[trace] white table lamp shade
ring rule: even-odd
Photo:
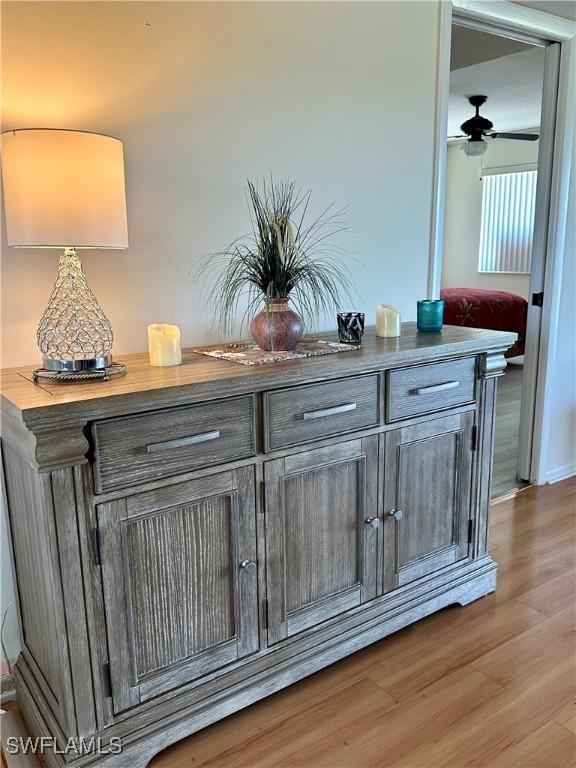
[[[8,245],[25,247],[126,248],[128,244],[124,173],[123,146],[121,140],[94,133],[54,129],[25,129],[5,132],[2,136],[2,168]]]

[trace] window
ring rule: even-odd
[[[530,273],[531,263],[537,170],[528,170],[509,173],[501,173],[494,169],[491,174],[483,175],[481,234],[479,256],[479,272],[500,273]]]

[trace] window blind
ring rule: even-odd
[[[534,220],[537,170],[522,171],[483,176],[481,235],[479,255],[479,272],[529,273],[531,268],[532,243]]]

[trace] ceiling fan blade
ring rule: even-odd
[[[515,133],[507,133],[496,132],[488,135],[493,138],[499,138],[516,140],[531,141],[535,141],[539,139],[539,134]]]

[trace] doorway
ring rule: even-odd
[[[508,38],[456,23],[452,25],[447,135],[446,186],[443,250],[440,295],[446,302],[445,321],[449,324],[516,332],[519,340],[506,354],[508,361],[506,376],[500,380],[496,416],[492,489],[493,497],[507,494],[527,485],[528,474],[522,475],[520,443],[521,421],[533,407],[525,374],[529,364],[535,365],[538,360],[526,356],[528,311],[531,300],[531,280],[545,52],[544,46]]]
[[[441,6],[439,24],[440,53],[438,64],[437,110],[435,127],[434,202],[432,213],[429,283],[429,295],[433,297],[440,294],[443,247],[448,105],[449,99],[449,69],[452,23],[524,43],[537,44],[545,49],[544,80],[540,132],[536,202],[521,404],[520,431],[518,446],[519,477],[538,484],[559,478],[559,471],[550,468],[548,457],[552,450],[553,428],[552,421],[557,413],[555,373],[560,362],[557,353],[559,338],[564,343],[565,332],[560,323],[561,306],[565,308],[565,290],[562,286],[569,200],[573,119],[576,108],[575,28],[572,22],[543,12],[525,8],[514,3],[473,3],[468,0],[453,0]]]

